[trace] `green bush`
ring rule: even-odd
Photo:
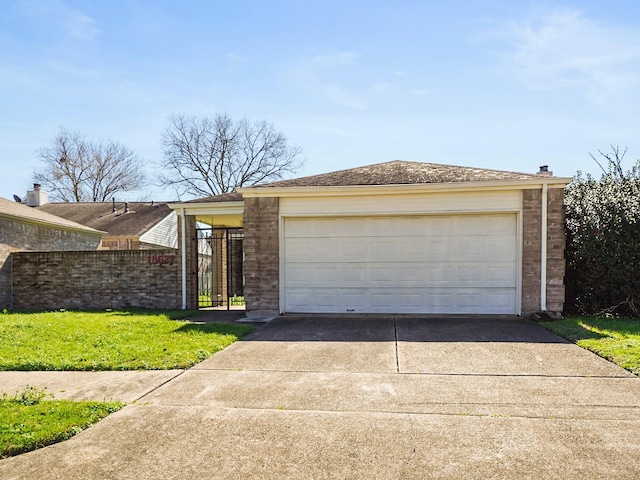
[[[565,195],[567,237],[567,301],[574,304],[580,312],[587,314],[613,313],[623,315],[638,315],[640,306],[640,160],[628,171],[623,171],[621,164],[625,152],[620,153],[618,147],[612,147],[612,154],[600,153],[608,162],[599,181],[589,175],[583,176],[580,171],[566,190]]]

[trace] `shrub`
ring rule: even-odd
[[[567,237],[567,290],[569,294],[568,303],[574,300],[576,306],[582,313],[595,314],[613,313],[625,315],[637,315],[640,304],[640,160],[627,172],[623,171],[621,164],[626,150],[621,153],[618,148],[612,146],[612,154],[599,153],[607,160],[607,167],[598,182],[588,174],[584,177],[580,171],[566,190],[565,195]]]

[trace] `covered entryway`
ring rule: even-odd
[[[198,308],[227,308],[244,307],[243,237],[244,237],[242,229],[216,228],[201,226],[197,229],[198,251]]]
[[[283,283],[284,311],[304,313],[438,313],[461,314],[513,314],[517,313],[518,242],[516,213],[492,213],[488,214],[329,217],[288,217],[283,219]]]

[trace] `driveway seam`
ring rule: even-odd
[[[354,414],[366,416],[407,416],[411,417],[448,416],[467,418],[471,417],[505,419],[520,419],[566,421],[595,422],[604,423],[614,421],[629,423],[640,423],[639,418],[597,418],[568,415],[564,416],[549,414],[497,413],[484,413],[460,411],[452,412],[441,411],[429,412],[419,412],[403,410],[372,410],[350,409],[320,409],[312,408],[227,406],[213,406],[200,404],[167,403],[163,404],[156,404],[136,405],[137,407],[163,409],[214,409],[232,412],[237,411],[257,412],[264,411],[282,413],[327,414],[331,415]],[[587,410],[601,408],[610,408],[614,410],[638,410],[638,407],[626,407],[603,405],[581,405],[580,409]],[[503,407],[508,407],[519,404],[499,403],[461,403],[457,405],[472,407],[494,406],[498,408]],[[437,406],[449,406],[449,402],[430,402],[422,405]],[[540,404],[520,404],[527,407],[536,407]]]
[[[139,401],[148,395],[158,390],[158,389],[172,381],[185,373],[188,370],[182,370],[181,372],[161,383],[145,393],[133,401],[132,403],[138,402]]]
[[[394,324],[394,328],[395,348],[396,368],[396,373],[400,373],[399,362],[399,354],[398,343],[397,322],[397,317],[393,317]]]
[[[327,372],[327,370],[305,370],[283,369],[258,369],[236,368],[193,368],[189,371],[200,372],[210,372],[214,371],[227,372],[244,372],[297,373],[308,373],[368,375],[385,375],[430,376],[475,377],[507,377],[530,378],[570,378],[593,379],[607,379],[630,380],[636,381],[640,379],[633,375],[572,375],[560,374],[556,375],[544,374],[520,374],[474,373],[458,373],[448,372],[444,373],[432,372],[403,372],[381,371],[360,371],[336,370]]]

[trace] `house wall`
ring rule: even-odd
[[[180,263],[176,250],[165,250],[95,251],[33,252],[17,252],[12,254],[13,272],[13,308],[18,310],[85,309],[97,309],[135,307],[169,309],[176,309],[181,307],[180,282]]]
[[[522,266],[522,309],[523,313],[527,313],[535,312],[540,310],[541,253],[541,235],[542,229],[541,218],[542,193],[540,189],[523,190],[522,194],[523,210],[523,233]]]
[[[565,277],[565,251],[566,245],[565,222],[564,197],[564,189],[560,188],[548,189],[548,203],[547,212],[548,216],[547,229],[547,284],[546,288],[547,302],[547,310],[553,312],[562,312],[564,308],[565,294],[564,275]]]
[[[103,238],[98,249],[101,250],[135,250],[140,249],[140,240],[136,237],[103,237]],[[158,248],[157,246],[154,248]]]
[[[11,280],[12,264],[11,253],[19,251],[40,250],[58,251],[65,250],[96,250],[100,242],[100,236],[85,234],[45,225],[37,225],[0,218],[0,309],[9,309],[14,308],[11,299]]]
[[[247,311],[261,310],[274,311],[279,311],[279,197],[251,197],[244,200],[244,241],[243,246],[245,258],[244,263],[245,286],[244,291]]]
[[[522,280],[522,311],[524,315],[541,311],[541,260],[542,238],[542,189],[537,189],[523,190],[523,257]],[[565,291],[564,284],[565,262],[564,254],[566,241],[564,226],[564,190],[560,188],[550,188],[547,192],[547,221],[546,228],[547,250],[546,287],[546,310],[550,312],[563,312]]]

